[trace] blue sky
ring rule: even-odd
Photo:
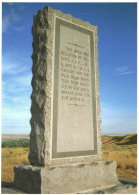
[[[32,61],[31,57],[32,53],[32,42],[33,38],[31,32],[33,21],[33,15],[48,5],[55,9],[58,9],[65,13],[70,14],[77,18],[80,18],[91,23],[98,26],[98,30],[99,44],[98,42],[99,56],[100,86],[100,100],[102,124],[101,123],[102,134],[127,134],[136,132],[137,128],[137,8],[136,3],[3,3],[2,8],[2,133],[29,134],[31,129],[29,122],[31,116],[30,112],[31,102],[30,97],[32,90],[31,85],[32,71],[31,73]]]

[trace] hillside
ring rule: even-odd
[[[103,160],[107,160],[116,161],[117,163],[117,173],[119,177],[129,178],[136,179],[137,177],[137,134],[133,133],[135,134],[128,134],[124,136],[119,136],[113,135],[115,136],[107,135],[103,135],[102,138],[102,158]]]
[[[121,136],[102,135],[102,160],[106,160],[117,161],[117,173],[119,177],[122,177],[136,179],[137,177],[137,134],[127,134],[129,135]],[[13,166],[16,164],[29,164],[28,158],[29,148],[28,149],[29,136],[27,135],[2,135],[3,140],[1,141],[6,142],[7,146],[2,148],[2,182],[13,182],[14,174],[13,170]],[[23,145],[22,141],[27,142],[27,146],[26,148],[24,147],[23,149]],[[21,146],[22,143],[22,148]]]
[[[111,135],[102,135],[102,144],[103,146],[110,145],[108,146],[123,145],[132,145],[137,144],[137,134],[135,133],[131,134],[128,134],[123,136],[119,135],[113,135],[115,136]]]
[[[16,140],[25,139],[29,139],[29,135],[27,134],[2,134],[2,141],[5,140],[15,140],[18,139]]]

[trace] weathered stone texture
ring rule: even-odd
[[[34,22],[32,30],[33,38],[33,53],[32,57],[33,61],[32,74],[33,72],[32,85],[33,90],[31,95],[32,103],[31,110],[32,116],[30,121],[31,127],[29,160],[31,165],[16,165],[14,168],[15,173],[14,186],[29,193],[59,194],[66,193],[85,193],[95,189],[105,188],[116,185],[118,181],[116,173],[116,162],[104,161],[100,161],[101,157],[101,130],[100,126],[101,122],[100,116],[99,93],[99,82],[98,59],[98,50],[97,46],[98,42],[97,31],[97,27],[90,24],[79,19],[77,19],[68,14],[65,14],[58,10],[54,10],[47,6],[46,8],[34,15]],[[54,63],[55,57],[55,31],[55,19],[56,17],[71,23],[71,26],[78,26],[77,30],[83,28],[89,30],[90,42],[88,37],[88,45],[93,41],[93,49],[87,49],[92,47],[83,47],[86,53],[86,49],[93,53],[88,60],[91,65],[94,66],[93,70],[87,78],[92,76],[92,83],[90,88],[95,95],[90,97],[96,103],[92,106],[94,109],[93,116],[96,122],[96,127],[93,129],[91,125],[91,133],[95,131],[94,140],[97,140],[97,145],[95,153],[88,153],[86,154],[87,149],[82,151],[79,148],[79,152],[85,152],[83,153],[68,156],[52,156],[52,142],[56,141],[52,139],[52,131],[54,110],[53,106],[55,81],[54,74],[57,70],[56,67],[58,63]],[[70,148],[71,144],[70,143],[66,152],[75,152]],[[67,34],[64,40],[62,35],[61,41],[66,40],[67,42]],[[62,134],[62,141],[66,135]],[[78,132],[80,133],[81,128],[78,128]],[[86,125],[84,131],[86,136]],[[91,146],[88,150],[92,150],[94,152]],[[79,127],[78,119],[76,123]],[[88,121],[92,124],[89,117]],[[93,140],[91,136],[91,145]],[[63,144],[62,149],[66,146]],[[92,104],[88,104],[88,108]],[[82,145],[77,143],[79,147]],[[83,45],[86,46],[86,41]],[[66,112],[69,112],[66,107]],[[88,145],[88,138],[86,141]],[[80,134],[78,138],[80,140]]]
[[[14,180],[14,187],[18,187],[16,188],[23,190],[23,192],[33,193],[38,194],[41,192],[41,169],[37,168],[39,167],[30,166],[32,165],[28,165],[18,164],[20,165],[15,165],[14,168],[15,175]]]
[[[47,31],[48,27],[47,16],[47,11],[46,13],[39,11],[37,15],[34,16],[34,22],[32,30],[33,38],[33,53],[32,57],[33,61],[32,74],[33,72],[32,85],[33,91],[31,96],[32,102],[31,110],[32,116],[31,120],[30,121],[31,125],[30,144],[30,150],[29,159],[31,164],[42,165],[46,164],[45,163],[44,161],[46,153],[46,140],[45,136],[47,132],[46,131],[47,127],[51,126],[50,125],[50,115],[51,111],[49,106],[50,104],[51,98],[48,90],[50,87],[49,85],[51,82],[48,75],[50,67],[52,67],[52,64],[48,65],[48,50],[46,46],[48,42],[46,29]]]
[[[16,174],[17,170],[19,172],[17,173],[14,182],[16,187],[20,189],[29,193],[55,194],[55,193],[59,194],[68,193],[81,193],[97,189],[106,188],[113,186],[114,186],[118,183],[118,179],[116,173],[116,162],[104,161],[98,161],[100,162],[95,162],[83,164],[77,164],[53,167],[46,167],[44,168],[40,167],[36,167],[29,165],[16,165],[14,169]]]
[[[37,15],[34,16],[34,22],[32,30],[33,38],[33,53],[32,57],[33,61],[32,73],[33,71],[32,86],[33,90],[31,95],[32,103],[31,110],[32,116],[30,122],[31,126],[30,141],[30,147],[29,160],[32,165],[39,165],[43,166],[52,164],[55,165],[57,164],[87,162],[85,161],[100,160],[101,158],[101,132],[100,125],[101,121],[100,117],[99,94],[99,83],[98,60],[98,50],[97,45],[98,41],[97,32],[97,27],[90,24],[90,23],[82,21],[81,19],[77,19],[68,14],[65,14],[58,10],[54,10],[49,7],[47,7],[41,11],[38,11]],[[52,109],[53,87],[53,83],[54,61],[54,39],[55,37],[54,32],[55,18],[56,16],[60,18],[68,21],[90,30],[94,32],[95,64],[94,63],[95,68],[96,102],[97,139],[97,155],[89,156],[84,157],[84,156],[73,158],[62,159],[54,160],[51,159],[52,133]]]

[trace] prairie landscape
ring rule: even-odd
[[[103,135],[102,138],[102,159],[104,160],[117,161],[117,171],[118,177],[129,178],[133,179],[137,179],[137,134],[127,134],[129,135],[121,136],[117,136]]]
[[[118,161],[117,162],[117,173],[119,177],[137,179],[137,134],[127,134],[129,135],[121,136],[117,136],[103,135],[102,138],[102,160]],[[15,164],[29,164],[28,157],[29,150],[28,145],[29,141],[29,137],[26,135],[20,136],[22,135],[3,135],[2,138],[3,138],[2,143],[2,182],[5,183],[13,182],[14,177],[14,173],[13,168]]]

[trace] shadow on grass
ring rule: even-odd
[[[126,136],[116,136],[112,137],[109,137],[109,140],[102,143],[104,144],[108,144],[114,142],[117,144],[117,142],[119,142],[123,140]]]
[[[123,137],[117,136],[116,136],[112,138],[114,141],[119,142],[123,140],[126,136],[121,136]]]
[[[132,135],[134,136],[130,137],[122,143],[118,143],[119,142],[120,142],[127,136],[119,137],[117,136],[113,137],[113,140],[117,142],[117,146],[118,145],[128,145],[137,144],[137,135]]]
[[[13,185],[14,187],[13,182],[2,182],[1,186],[4,187],[13,187]]]

